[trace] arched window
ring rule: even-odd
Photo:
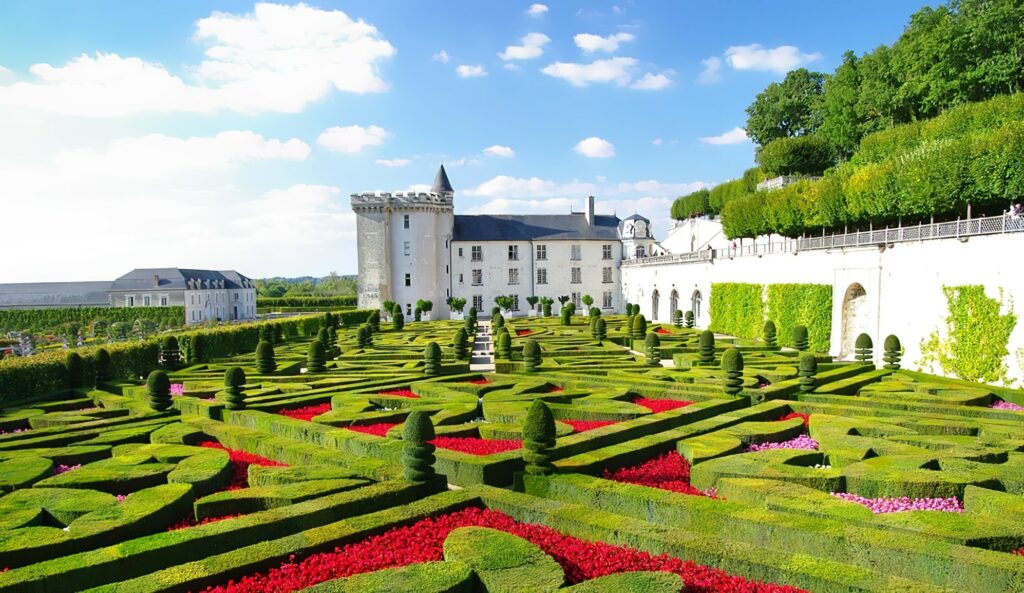
[[[635,252],[636,259],[637,258],[641,258],[645,257],[645,248],[642,246],[637,246]]]
[[[677,290],[673,289],[670,294],[670,298],[669,315],[670,319],[674,319],[675,313],[679,308],[678,298],[678,294]]]
[[[695,290],[692,295],[691,300],[691,310],[693,314],[695,321],[699,319],[701,314],[702,300],[702,296],[699,290]]]
[[[655,321],[659,319],[659,306],[660,296],[659,292],[656,288],[652,294],[652,306],[651,321]]]

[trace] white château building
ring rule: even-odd
[[[623,260],[658,255],[660,249],[653,236],[649,220],[637,214],[621,220],[616,216],[595,215],[593,196],[587,198],[585,212],[558,215],[454,215],[454,191],[442,165],[429,192],[352,194],[350,203],[357,216],[357,242],[359,270],[359,307],[376,309],[389,300],[400,304],[409,316],[420,299],[433,302],[433,318],[447,318],[450,312],[445,304],[449,296],[464,298],[483,315],[488,315],[498,296],[509,295],[514,299],[513,314],[526,315],[530,309],[526,297],[570,297],[581,311],[583,295],[589,295],[597,306],[608,312],[619,312],[624,308],[620,267]]]

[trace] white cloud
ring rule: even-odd
[[[465,157],[465,156],[458,159],[445,162],[444,165],[451,167],[459,167],[467,165],[476,165],[480,164],[479,159],[472,157]]]
[[[731,145],[740,144],[750,141],[744,128],[736,127],[720,135],[715,136],[701,137],[700,140],[703,143],[713,145]]]
[[[661,90],[671,85],[672,81],[665,73],[659,74],[646,73],[642,78],[632,83],[629,88],[640,90]]]
[[[464,194],[473,197],[498,198],[536,198],[563,197],[577,195],[590,195],[595,193],[597,187],[591,183],[575,181],[568,183],[558,183],[554,181],[541,179],[537,177],[525,178],[518,178],[505,175],[499,175],[481,184],[475,188],[466,190]]]
[[[543,46],[552,41],[548,36],[541,33],[532,32],[522,37],[521,40],[522,45],[516,46],[507,46],[504,52],[500,52],[497,54],[501,59],[506,61],[513,60],[520,60],[535,59],[543,54]]]
[[[519,71],[523,69],[517,64],[512,62],[510,62],[505,64],[504,63],[503,67],[505,70],[514,71]]]
[[[442,49],[441,51],[432,55],[432,60],[437,61],[443,63],[448,63],[450,60],[450,55],[446,51]]]
[[[673,183],[665,183],[655,180],[646,180],[642,181],[629,183],[618,183],[617,188],[618,192],[623,193],[637,192],[651,195],[668,196],[686,194],[693,192],[708,186],[703,182]]]
[[[195,74],[195,82],[188,82],[159,64],[113,54],[81,55],[60,66],[38,63],[28,69],[35,79],[0,86],[0,106],[77,116],[119,116],[157,112],[183,112],[206,113],[227,110],[248,114],[267,112],[295,113],[327,95],[332,87],[345,92],[362,93],[386,91],[390,86],[379,76],[378,62],[395,55],[395,49],[370,23],[352,19],[342,11],[325,11],[302,4],[290,6],[258,2],[251,13],[240,15],[218,12],[197,21],[193,39],[208,45],[203,62],[185,69]]]
[[[548,6],[539,3],[535,3],[530,5],[525,13],[534,18],[539,18],[549,11]]]
[[[598,51],[609,53],[617,51],[620,43],[632,41],[635,39],[634,35],[627,33],[618,33],[603,37],[598,35],[586,33],[582,33],[574,36],[574,41],[577,46],[586,53],[591,53]]]
[[[390,168],[394,168],[407,166],[411,162],[409,159],[399,158],[393,159],[376,159],[375,164]]]
[[[497,145],[493,145],[484,149],[483,153],[489,156],[504,158],[514,158],[516,153],[513,149],[507,146]]]
[[[631,71],[637,64],[637,59],[626,57],[616,57],[611,59],[598,60],[589,64],[570,63],[556,62],[542,69],[542,73],[552,77],[561,78],[578,87],[586,87],[593,83],[614,83],[621,87],[628,84],[632,77]]]
[[[381,145],[391,134],[381,127],[373,125],[366,127],[353,125],[344,127],[337,126],[329,128],[319,135],[317,139],[317,144],[331,151],[353,154],[361,152],[365,147]]]
[[[713,84],[721,81],[721,59],[717,57],[713,56],[701,61],[704,67],[704,68],[697,80],[697,84]]]
[[[770,49],[764,48],[758,43],[744,46],[733,46],[728,48],[725,53],[727,60],[734,69],[741,70],[767,71],[782,74],[805,64],[822,59],[822,54],[816,52],[809,54],[802,53],[796,46],[785,45]]]
[[[480,65],[460,65],[456,68],[456,72],[459,77],[466,78],[479,77],[487,75],[486,69]]]
[[[660,146],[663,144],[663,140],[660,138],[656,138],[651,141],[651,145],[652,144],[656,146]]]
[[[589,158],[608,158],[616,156],[613,144],[599,137],[593,136],[580,141],[574,146],[573,150],[578,153]]]

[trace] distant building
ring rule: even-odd
[[[582,310],[582,296],[591,295],[595,306],[609,312],[622,310],[620,263],[625,259],[643,258],[660,252],[647,219],[636,214],[622,221],[617,216],[595,215],[594,197],[587,198],[585,212],[556,215],[454,215],[454,191],[442,165],[429,192],[353,194],[350,201],[357,216],[357,244],[359,263],[359,307],[378,309],[385,300],[399,303],[407,315],[412,313],[418,299],[433,301],[435,318],[449,316],[445,302],[449,296],[461,298],[487,316],[497,296],[513,296],[512,313],[525,314],[530,308],[525,298],[567,296]]]
[[[256,295],[255,282],[235,271],[219,271],[172,268],[136,269],[112,281],[0,284],[0,310],[72,307],[149,307],[183,306],[186,310],[183,322],[187,324],[198,323],[212,319],[221,321],[254,319],[256,315]]]

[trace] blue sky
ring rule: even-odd
[[[753,147],[742,134],[746,107],[757,92],[795,66],[831,72],[848,48],[860,53],[894,40],[922,0],[669,2],[473,2],[373,1],[261,4],[250,2],[6,1],[0,4],[0,207],[7,245],[17,245],[17,257],[3,257],[0,282],[112,278],[134,267],[164,266],[234,268],[252,276],[354,273],[354,219],[348,206],[349,193],[367,190],[403,191],[431,183],[438,163],[445,162],[456,190],[457,212],[567,212],[593,193],[602,211],[649,216],[663,238],[672,197],[737,175],[753,163]]]

